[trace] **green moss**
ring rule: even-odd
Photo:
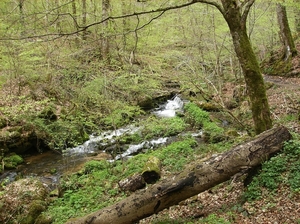
[[[28,212],[25,217],[23,216],[25,215],[21,214],[17,217],[18,222],[24,224],[30,224],[37,223],[35,222],[38,216],[45,210],[47,206],[45,202],[44,201],[36,200],[35,201],[31,201],[33,202],[29,205]]]
[[[142,124],[144,127],[142,131],[142,135],[144,135],[146,139],[151,139],[154,137],[162,137],[173,136],[177,134],[182,132],[187,126],[185,122],[182,118],[178,117],[171,118],[165,119],[160,119],[156,117],[152,116],[154,117],[150,117],[145,121]]]
[[[53,223],[53,220],[51,216],[46,214],[43,214],[43,213],[39,215],[35,221],[35,223],[44,224],[49,224]]]
[[[161,175],[161,162],[157,157],[151,156],[150,156],[148,160],[145,164],[142,173],[142,175],[146,183],[151,184],[155,183],[160,177]]]
[[[89,173],[101,170],[103,170],[109,167],[109,162],[105,160],[99,161],[92,160],[87,162],[84,165],[83,173]]]
[[[226,138],[223,135],[224,129],[220,127],[214,122],[212,122],[209,116],[209,113],[203,110],[193,103],[190,103],[185,106],[185,117],[186,121],[196,128],[202,128],[204,132],[204,141],[207,142],[211,142],[215,143],[221,141],[222,141]]]
[[[116,109],[102,120],[105,125],[112,128],[119,127],[123,126],[127,124],[133,120],[135,116],[140,115],[142,112],[139,107],[135,106],[121,105],[119,106],[121,107]]]
[[[15,169],[19,164],[23,163],[24,159],[23,161],[23,158],[18,155],[14,154],[13,154],[9,156],[4,158],[4,162],[5,168],[10,169]]]
[[[203,110],[193,103],[189,103],[184,106],[185,111],[185,117],[186,121],[192,125],[192,126],[200,128],[201,127],[203,127],[204,123],[206,123],[210,122],[210,120],[209,113]]]

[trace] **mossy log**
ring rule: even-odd
[[[145,187],[146,185],[145,181],[141,174],[137,173],[123,180],[119,181],[118,186],[119,184],[120,189],[122,189],[124,191],[128,191],[133,192],[137,190]]]
[[[146,182],[148,184],[152,184],[159,180],[161,173],[161,163],[159,159],[157,157],[151,156],[145,164],[142,173],[137,173],[123,180],[119,181],[118,186],[124,191],[129,191],[133,192],[146,186]]]
[[[282,148],[284,142],[292,138],[286,127],[277,127],[264,132],[259,135],[253,140],[241,144],[228,151],[213,157],[203,162],[199,162],[191,165],[179,174],[164,180],[158,182],[145,189],[137,191],[128,197],[115,204],[90,214],[84,217],[70,220],[67,224],[81,224],[85,223],[94,224],[118,223],[120,224],[133,223],[141,219],[149,216],[173,205],[177,204],[181,201],[198,194],[208,189],[229,179],[235,174],[252,168],[260,164]]]
[[[151,156],[145,164],[144,167],[142,174],[143,179],[144,179],[147,184],[152,184],[156,182],[160,178],[161,174],[161,163],[159,159],[157,157]]]

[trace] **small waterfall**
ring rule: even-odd
[[[176,112],[182,111],[183,109],[184,103],[182,99],[178,96],[176,95],[172,100],[168,100],[167,103],[163,105],[157,109],[153,112],[154,114],[160,117],[174,117],[176,116]]]

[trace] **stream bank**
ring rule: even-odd
[[[147,140],[134,144],[120,144],[119,138],[125,135],[131,135],[138,132],[141,127],[135,127],[133,124],[125,127],[114,130],[102,132],[99,136],[90,135],[89,140],[76,147],[64,150],[62,154],[50,150],[32,155],[24,156],[24,162],[16,168],[18,169],[5,171],[0,177],[0,182],[7,184],[22,177],[37,177],[52,190],[56,188],[62,175],[75,172],[81,169],[84,163],[90,160],[107,160],[111,162],[133,156],[139,153],[165,145],[169,144],[176,139],[173,137],[164,137]],[[177,113],[182,113],[184,105],[187,101],[182,100],[179,96],[175,95],[174,97],[161,104],[156,108],[152,109],[149,116],[152,114],[163,119],[175,117]]]

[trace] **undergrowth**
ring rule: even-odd
[[[64,223],[68,218],[81,216],[102,208],[114,203],[125,197],[127,193],[120,191],[117,182],[133,174],[142,172],[143,166],[150,156],[154,156],[160,159],[162,162],[163,169],[170,172],[181,171],[185,165],[194,159],[194,148],[197,144],[193,138],[188,137],[158,150],[153,150],[146,153],[138,155],[126,161],[119,161],[112,163],[105,161],[91,161],[85,164],[84,168],[76,174],[64,177],[61,182],[61,188],[63,191],[63,197],[57,199],[53,203],[43,215],[44,217],[51,216],[53,223]]]
[[[262,168],[258,175],[254,177],[252,181],[249,185],[245,194],[246,199],[250,201],[262,198],[268,194],[276,194],[280,184],[284,184],[288,185],[292,192],[300,192],[300,154],[300,143],[299,139],[295,139],[289,141],[284,144],[283,153],[280,154],[263,163]]]

